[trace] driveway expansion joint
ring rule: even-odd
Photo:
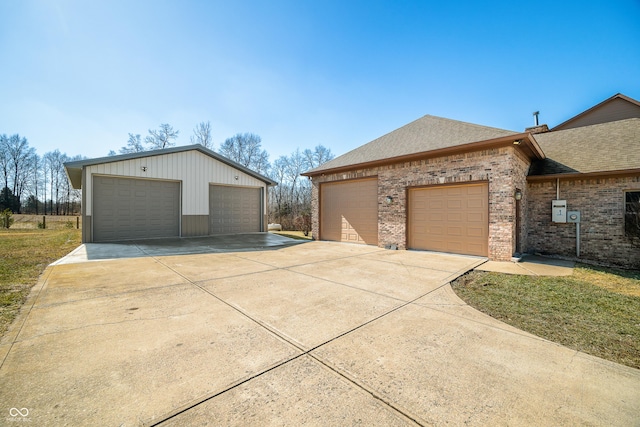
[[[450,275],[446,282],[431,290],[409,301],[403,303],[359,325],[341,333],[313,347],[306,349],[299,344],[276,329],[253,317],[248,313],[236,306],[225,301],[210,291],[164,263],[160,258],[154,257],[152,258],[176,273],[193,285],[239,313],[248,319],[300,351],[301,353],[282,362],[277,365],[262,371],[222,391],[201,398],[163,416],[159,419],[154,420],[151,424],[145,424],[145,426],[154,427],[159,425],[245,383],[277,368],[298,359],[303,356],[308,356],[360,389],[373,397],[391,410],[410,420],[417,425],[424,425],[417,421],[417,417],[398,407],[373,391],[357,382],[320,358],[311,353],[326,345],[397,311],[412,304],[417,300],[449,284]],[[276,269],[288,271],[288,267]]]

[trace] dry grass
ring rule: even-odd
[[[578,265],[570,277],[544,277],[512,275],[474,271],[460,278],[452,284],[454,290],[462,299],[475,308],[513,326],[576,350],[640,369],[640,272],[625,271]]]
[[[0,335],[4,333],[15,317],[24,303],[30,290],[37,282],[38,278],[47,265],[65,255],[78,246],[81,240],[81,231],[74,228],[63,228],[55,230],[23,229],[0,229]]]
[[[609,291],[625,295],[640,297],[640,271],[634,270],[623,270],[603,267],[589,266],[588,268],[584,267],[579,267],[574,270],[574,278],[587,282]]]

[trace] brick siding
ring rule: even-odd
[[[393,164],[314,177],[312,196],[312,229],[314,238],[320,237],[319,220],[319,185],[323,182],[328,182],[374,176],[378,176],[378,246],[383,247],[394,243],[400,249],[406,249],[407,241],[407,212],[406,205],[408,188],[422,186],[479,182],[489,182],[489,258],[496,260],[510,260],[515,251],[516,235],[515,223],[516,203],[513,196],[516,188],[523,190],[521,231],[521,236],[526,236],[526,176],[529,165],[528,159],[512,146],[441,157]],[[384,203],[386,196],[391,196],[394,201],[390,204]]]
[[[640,268],[640,248],[634,245],[625,237],[624,222],[624,191],[640,191],[640,176],[634,177],[622,177],[579,179],[560,179],[560,200],[567,200],[567,211],[581,211],[580,238],[580,258],[606,264],[617,265],[629,268]],[[528,249],[533,252],[562,255],[571,258],[576,257],[576,225],[572,223],[551,223],[551,201],[556,198],[556,180],[529,182],[528,194],[529,200]]]

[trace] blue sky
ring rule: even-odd
[[[201,121],[211,121],[216,148],[228,137],[243,131],[259,134],[272,162],[279,156],[321,144],[339,155],[427,114],[518,131],[533,124],[532,111],[540,110],[540,121],[553,126],[619,92],[640,100],[640,0],[458,2],[428,1],[256,1],[18,0],[0,0],[0,51],[3,60],[0,69],[0,133],[24,135],[40,155],[57,148],[71,156],[99,157],[126,144],[129,132],[147,135],[147,130],[168,122],[181,132],[176,145],[187,145],[194,128]]]

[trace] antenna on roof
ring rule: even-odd
[[[534,121],[534,125],[537,126],[539,125],[539,122],[538,117],[540,112],[539,111],[535,111],[534,113],[533,111]]]

